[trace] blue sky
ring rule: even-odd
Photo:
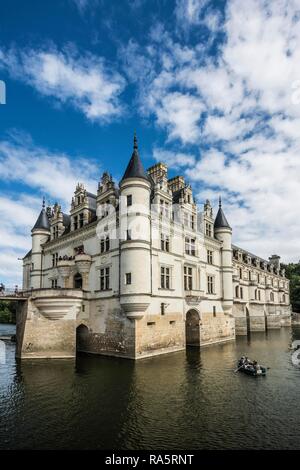
[[[277,252],[287,261],[298,261],[300,245],[299,189],[300,177],[299,143],[300,117],[300,1],[219,0],[60,0],[43,2],[13,0],[1,3],[0,36],[0,79],[6,83],[6,104],[0,106],[0,278],[8,283],[20,282],[20,257],[30,249],[30,229],[38,214],[43,195],[53,204],[57,199],[67,211],[77,181],[83,181],[94,193],[102,171],[107,169],[119,180],[131,154],[133,130],[137,131],[141,156],[146,167],[159,160],[169,164],[169,175],[182,174],[192,183],[199,205],[208,197],[216,207],[218,195],[222,194],[226,214],[233,228],[234,242],[265,258]]]

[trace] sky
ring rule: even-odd
[[[169,176],[183,175],[193,187],[196,200],[200,207],[208,197],[216,210],[218,195],[222,196],[224,212],[232,227],[234,243],[266,259],[274,253],[280,254],[284,262],[299,261],[300,248],[300,0],[276,1],[252,0],[100,0],[11,0],[0,5],[0,79],[6,88],[6,104],[0,104],[0,280],[7,285],[21,283],[21,259],[31,247],[30,231],[39,213],[43,196],[53,205],[57,200],[67,212],[76,183],[81,181],[94,194],[103,171],[107,170],[119,181],[131,156],[133,132],[137,132],[140,155],[146,168],[161,160],[169,166]]]

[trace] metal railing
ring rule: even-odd
[[[0,300],[3,299],[5,299],[7,297],[11,298],[12,297],[18,298],[27,296],[30,291],[17,288],[18,287],[0,287]]]

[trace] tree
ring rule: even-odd
[[[12,323],[15,315],[15,303],[11,301],[6,301],[2,300],[1,302],[0,300],[0,323]]]
[[[286,271],[286,276],[290,281],[290,297],[293,311],[295,312],[299,312],[300,314],[300,261],[297,263],[291,263],[286,265],[282,265],[282,267],[284,267]]]

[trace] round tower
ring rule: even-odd
[[[222,302],[224,311],[229,313],[232,309],[233,303],[233,281],[232,276],[233,276],[232,253],[232,230],[228,222],[222,209],[221,196],[219,199],[219,208],[214,224],[214,232],[216,239],[222,242],[221,253],[221,274],[222,272],[223,301]]]
[[[50,225],[48,216],[45,207],[45,199],[43,201],[42,209],[38,218],[32,230],[32,249],[31,260],[32,262],[30,278],[30,287],[34,289],[38,289],[43,287],[42,279],[43,261],[43,252],[42,245],[49,239],[50,235]]]
[[[151,244],[150,211],[150,200],[151,184],[141,162],[139,155],[136,135],[134,135],[134,146],[132,155],[126,170],[120,184],[120,202],[119,206],[120,238],[120,302],[128,317],[132,319],[138,319],[143,316],[150,302],[151,288],[151,253],[150,248]]]

